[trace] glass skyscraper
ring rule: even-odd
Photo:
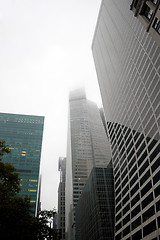
[[[76,240],[114,240],[114,194],[113,173],[112,164],[110,163],[107,168],[93,168],[90,175],[88,180],[79,199],[76,209]]]
[[[103,124],[100,114],[99,110],[96,104],[86,99],[85,91],[81,89],[70,92],[69,103],[69,117],[67,149],[66,170],[66,195],[65,199],[66,203],[66,225],[67,239],[71,240],[73,232],[74,237],[75,221],[75,208],[88,178],[93,167],[107,167],[107,166],[111,159],[110,148],[106,133]]]
[[[33,214],[36,214],[37,197],[39,180],[39,172],[41,153],[42,139],[43,133],[44,117],[38,116],[22,115],[16,114],[12,114],[0,113],[0,139],[5,140],[11,151],[11,153],[4,155],[2,161],[10,163],[16,168],[20,178],[21,179],[20,184],[21,190],[19,194],[24,198],[27,194],[31,199],[31,201]]]
[[[107,123],[108,133],[112,148],[113,169],[115,182],[115,214],[116,222],[115,229],[116,231],[115,236],[116,240],[125,239],[157,239],[160,234],[160,148],[159,133],[160,96],[159,92],[160,88],[160,37],[158,28],[160,16],[160,1],[120,0],[103,0],[101,5],[92,47],[95,64]]]

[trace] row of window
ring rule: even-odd
[[[151,222],[145,226],[144,225],[143,232],[143,237],[145,237],[156,230],[157,229],[156,225],[156,221],[154,220]],[[132,240],[142,239],[142,231],[140,230],[138,231],[134,234],[132,236]],[[138,224],[142,223],[141,222],[141,219],[139,218],[135,220],[132,225],[132,230],[136,228]],[[123,231],[123,237],[124,237],[128,234],[129,234],[131,230],[129,225],[128,227],[126,227]],[[115,239],[117,240],[121,240],[121,233],[117,235]]]
[[[116,212],[117,212],[122,209],[120,208],[125,205],[130,198],[129,199],[129,194],[126,195],[123,200],[122,197],[123,197],[125,193],[127,193],[129,189],[128,184],[125,189],[122,191],[122,195],[119,195],[116,199],[116,204],[118,204],[116,208]],[[141,192],[141,199],[152,187],[151,181],[150,181],[141,189],[140,194]],[[130,194],[131,197],[134,196],[135,193],[138,192],[139,188],[140,188],[138,183],[131,189]],[[140,199],[139,192],[131,201],[131,207],[133,207]],[[140,181],[140,186],[148,180],[149,174],[149,169],[144,176]],[[160,171],[158,171],[153,178],[153,183],[154,185],[158,183],[160,174]],[[147,205],[148,204],[151,202],[147,200],[153,200],[150,196],[143,201],[142,202],[142,207],[147,206],[143,204],[144,201]],[[155,196],[156,198],[159,194],[160,196],[160,187],[158,186],[154,191]],[[130,181],[130,188],[132,184],[137,180],[137,173],[134,178],[132,183]],[[157,163],[159,166],[159,162],[157,159]],[[122,199],[122,204],[120,201],[120,203],[118,202]],[[124,215],[125,213],[125,209],[123,213]]]

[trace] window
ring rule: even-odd
[[[158,197],[160,194],[160,186],[159,186],[154,190],[155,194],[155,197]]]
[[[149,163],[147,159],[146,161],[140,169],[139,171],[139,175],[140,175],[146,170],[149,165]]]
[[[160,199],[157,203],[156,201],[156,210],[157,212],[160,211]]]
[[[149,218],[155,214],[154,206],[151,207],[142,215],[143,221],[144,222],[148,220]]]
[[[153,28],[155,29],[158,34],[160,34],[160,20],[157,18],[155,18],[155,20],[153,24]]]
[[[141,186],[147,181],[150,176],[150,171],[148,170],[144,176],[140,179],[140,186]]]
[[[114,238],[117,240],[121,240],[121,233],[120,233]]]
[[[128,204],[123,210],[123,215],[127,213],[126,212],[130,210],[130,204]]]
[[[153,193],[151,192],[142,202],[142,209],[143,209],[153,201]]]
[[[157,173],[153,178],[153,180],[154,186],[160,179],[160,171],[158,172]]]
[[[129,168],[130,170],[131,168],[134,164],[136,162],[136,158],[134,156],[128,166]]]
[[[143,234],[144,237],[151,233],[152,232],[156,230],[156,224],[155,220],[153,221],[144,227],[143,232],[144,236]]]
[[[132,230],[134,230],[136,228],[141,225],[141,217],[138,217],[132,224]]]
[[[138,191],[139,187],[138,182],[133,189],[131,191],[131,196],[132,196]]]
[[[135,165],[132,169],[129,174],[130,179],[136,171],[137,169],[137,165]]]
[[[151,152],[151,151],[157,142],[154,138],[149,145],[148,147],[148,151]],[[149,138],[149,140],[150,140],[150,139]]]
[[[146,158],[147,156],[147,150],[145,150],[145,151],[142,155],[138,161],[138,166],[140,166]]]
[[[131,202],[131,207],[132,207],[140,200],[139,193],[133,198],[133,200]]]
[[[160,159],[157,159],[153,165],[151,167],[153,173],[160,165]]]
[[[130,221],[130,214],[128,214],[123,220],[123,225],[124,225]]]
[[[116,212],[118,212],[121,208],[121,202],[116,208]]]
[[[149,21],[151,19],[153,12],[153,10],[148,7],[147,4],[144,4],[140,13],[140,15],[144,15]]]
[[[140,238],[142,238],[142,234],[140,229],[139,231],[135,233],[132,237],[132,240],[142,239]]]
[[[123,236],[125,236],[130,233],[130,225],[126,227],[123,231]]]
[[[123,200],[123,205],[125,205],[125,204],[129,199],[129,194],[127,194],[127,195]]]
[[[121,211],[116,217],[116,221],[118,221],[121,217]]]
[[[152,187],[151,181],[149,181],[147,185],[146,183],[146,185],[141,191],[141,197],[143,197]]]
[[[135,183],[138,178],[137,172],[130,182],[130,187]]]
[[[122,183],[122,189],[128,181],[128,176],[127,176]]]
[[[132,218],[136,216],[140,211],[140,205],[138,205],[133,211],[132,209],[131,216]]]
[[[117,230],[121,229],[121,221],[116,227],[116,231],[119,231]]]
[[[122,196],[124,196],[126,194],[129,189],[128,184],[122,192]]]
[[[121,195],[119,195],[119,196],[116,200],[116,205],[121,199]]]

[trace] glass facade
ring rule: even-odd
[[[146,31],[146,25],[139,18],[135,17],[133,12],[130,8],[133,1],[128,0],[103,0],[101,6],[92,46],[93,54],[103,101],[104,110],[107,122],[108,133],[112,148],[113,170],[115,182],[115,215],[116,221],[115,225],[116,231],[116,240],[121,239],[156,239],[159,235],[159,222],[160,212],[158,208],[160,197],[160,158],[159,126],[160,102],[160,96],[159,92],[160,86],[160,37],[155,39],[152,35]],[[153,4],[150,0],[146,4]],[[137,4],[141,1],[134,1]]]
[[[20,180],[21,178],[20,184],[21,190],[19,194],[24,198],[27,194],[31,199],[32,209],[35,214],[36,212],[37,197],[39,178],[39,172],[41,152],[42,138],[43,133],[44,117],[38,116],[22,115],[16,114],[12,114],[0,113],[0,139],[5,140],[11,151],[12,152],[3,156],[3,162],[8,162],[13,164],[19,174]]]
[[[113,173],[113,169],[110,163],[107,168],[93,168],[85,187],[79,200],[76,209],[76,240],[114,240],[114,192]]]
[[[86,99],[85,93],[83,89],[79,89],[71,92],[69,102],[69,116],[68,139],[68,144],[66,166],[66,223],[67,233],[70,234],[68,228],[75,223],[74,210],[84,187],[91,171],[93,167],[107,167],[107,166],[111,159],[110,147],[100,114],[99,110],[96,104]],[[70,216],[70,224],[67,216]],[[68,239],[72,239],[70,235],[68,235]],[[70,213],[73,212],[73,214]]]

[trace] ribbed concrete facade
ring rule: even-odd
[[[139,19],[147,17],[142,15],[137,18],[131,9],[133,1],[129,0],[103,0],[100,11],[93,41],[92,49],[100,87],[107,124],[108,132],[112,147],[112,155],[115,181],[116,223],[116,240],[121,239],[158,239],[160,232],[160,166],[159,119],[160,110],[159,108],[160,98],[159,92],[160,86],[160,36],[158,32],[155,32],[156,38],[150,33],[148,33],[145,24]],[[154,4],[153,1],[142,1],[148,4]],[[158,6],[159,2],[154,3]],[[158,11],[155,16],[158,17]]]

